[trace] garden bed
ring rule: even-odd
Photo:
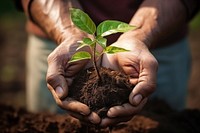
[[[113,127],[111,133],[196,133],[200,132],[200,111],[195,109],[189,109],[178,112],[172,110],[163,102],[158,100],[155,102],[149,103],[140,114],[136,115],[133,119],[125,123],[120,124]],[[15,132],[22,133],[99,133],[110,133],[108,128],[104,129],[100,129],[94,126],[90,126],[83,124],[78,120],[66,114],[60,114],[40,113],[34,114],[29,112],[22,108],[15,108],[11,106],[2,104],[0,106],[1,109],[0,112],[1,113],[0,118],[0,128],[1,132],[6,133],[17,133]]]

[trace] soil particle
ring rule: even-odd
[[[11,106],[0,104],[0,132],[5,133],[200,133],[200,111],[196,109],[190,110],[192,109],[187,109],[179,112],[170,110],[161,111],[161,113],[157,113],[158,106],[154,110],[151,103],[151,108],[146,107],[141,113],[137,115],[127,122],[121,123],[115,126],[113,126],[111,131],[108,130],[110,128],[100,129],[93,125],[87,125],[82,123],[78,120],[66,114],[60,114],[40,113],[34,114],[29,112],[24,109],[20,108],[14,108]],[[158,110],[169,109],[165,107],[163,109],[164,103]]]
[[[76,133],[80,130],[78,130],[81,126],[79,121],[76,119],[68,115],[56,115],[48,113],[40,113],[36,114],[27,112],[25,109],[19,108],[14,108],[10,106],[1,104],[0,107],[1,108],[0,113],[1,114],[0,119],[0,131],[4,133],[51,133]]]
[[[96,73],[93,68],[88,69],[79,73],[74,80],[74,81],[70,88],[72,88],[69,92],[69,97],[70,97],[88,105],[92,111],[97,112],[101,117],[105,117],[107,112],[110,107],[118,105],[122,105],[123,103],[128,102],[128,97],[134,86],[129,82],[129,77],[123,73],[102,67],[99,70],[101,77],[101,79],[99,80]]]
[[[28,112],[23,109],[17,109],[7,105],[0,104],[1,111],[0,109],[0,132],[5,133],[64,133],[200,133],[200,111],[196,109],[186,109],[178,112],[176,111],[170,110],[169,106],[168,106],[161,101],[157,100],[157,103],[163,103],[161,104],[156,104],[155,102],[147,104],[147,105],[142,112],[138,114],[129,121],[127,122],[121,123],[112,127],[112,131],[109,132],[109,128],[102,129],[98,128],[94,125],[86,125],[82,123],[78,120],[66,114],[62,114],[38,113],[36,114]]]

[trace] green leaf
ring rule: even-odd
[[[107,40],[107,39],[100,36],[99,37],[98,36],[96,40],[99,45],[105,49],[106,48]]]
[[[87,14],[81,10],[80,9],[70,8],[71,19],[74,24],[80,29],[88,33],[89,34],[94,34],[96,31],[96,26],[92,20],[88,15],[89,14]]]
[[[97,36],[102,36],[102,37],[110,35],[115,33],[119,33],[119,32],[121,33],[126,32],[130,30],[136,29],[136,26],[132,26],[126,23],[119,21],[111,20],[108,20],[104,21],[98,25],[97,30]]]
[[[90,53],[83,51],[79,51],[81,52],[76,52],[72,57],[68,63],[74,62],[87,59],[91,59],[91,57]]]
[[[84,38],[83,41],[83,43],[91,45],[94,43],[90,38]]]
[[[94,42],[89,38],[85,38],[81,41],[79,41],[77,42],[81,44],[79,46],[76,50],[76,51],[86,46],[89,46],[87,47],[93,46],[95,42]]]
[[[80,43],[79,47],[77,47],[76,51],[77,51],[82,48],[88,46],[90,46],[82,41],[77,41]]]
[[[94,41],[93,41],[89,38],[85,38],[81,41],[79,41],[77,42],[81,44],[80,45],[76,50],[76,51],[86,46],[91,47],[89,46],[93,47],[95,43]]]
[[[113,54],[119,52],[127,52],[131,50],[126,50],[126,49],[114,46],[109,46],[105,48],[107,49],[104,50],[104,53]]]

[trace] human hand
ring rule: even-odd
[[[68,62],[73,54],[76,52],[76,48],[78,47],[77,41],[83,40],[81,39],[86,36],[85,34],[81,33],[75,29],[74,29],[67,35],[71,35],[70,37],[68,36],[69,39],[62,41],[62,42],[48,57],[48,63],[47,78],[46,76],[47,81],[47,85],[53,96],[58,106],[65,110],[71,115],[79,119],[80,120],[95,124],[99,123],[101,121],[100,120],[99,116],[95,113],[90,111],[89,107],[86,105],[80,102],[73,100],[68,97],[68,93],[69,87],[71,84],[75,75],[88,64],[88,60],[84,60],[72,63],[69,64]],[[81,49],[84,50],[88,50],[86,49]]]
[[[126,103],[120,106],[117,106],[111,107],[107,113],[107,118],[102,119],[101,124],[99,124],[103,127],[111,126],[120,122],[128,121],[129,120],[142,109],[145,104],[147,100],[149,95],[153,92],[154,92],[156,85],[156,77],[158,64],[156,60],[152,54],[149,51],[145,44],[138,40],[134,39],[130,37],[121,36],[118,40],[118,41],[111,45],[113,45],[119,47],[120,47],[131,50],[130,52],[122,52],[114,54],[105,54],[103,57],[102,62],[102,66],[108,67],[114,70],[118,70],[123,72],[126,74],[130,75],[130,82],[135,85],[135,86],[129,96],[129,103]]]

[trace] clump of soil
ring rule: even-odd
[[[76,76],[69,92],[69,97],[73,98],[89,106],[92,111],[96,112],[99,116],[104,117],[106,116],[106,113],[110,107],[118,105],[122,105],[123,103],[128,102],[128,98],[130,93],[134,86],[129,82],[129,77],[126,75],[118,71],[114,71],[110,69],[102,67],[99,70],[99,71],[101,78],[99,81],[96,71],[92,68],[82,71]]]

